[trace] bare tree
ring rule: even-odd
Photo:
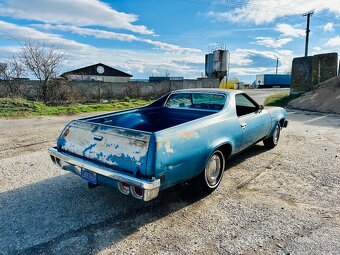
[[[25,68],[19,60],[14,56],[11,57],[13,58],[0,62],[0,81],[1,79],[4,86],[6,96],[12,97],[21,96],[20,85],[21,85],[21,81],[20,79],[25,77],[26,73],[26,69]]]
[[[64,53],[60,52],[53,44],[49,44],[49,45],[35,41],[29,40],[22,43],[22,48],[19,54],[21,61],[26,67],[39,81],[38,93],[43,101],[46,103],[48,99],[48,95],[49,85],[50,80],[57,77],[57,73],[64,60]]]

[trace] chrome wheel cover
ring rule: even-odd
[[[206,166],[205,171],[205,178],[208,186],[212,188],[216,186],[219,182],[222,174],[223,168],[223,164],[222,160],[220,156],[216,154],[214,154],[209,160],[209,161]]]
[[[279,141],[280,133],[280,127],[281,126],[277,125],[273,135],[273,142],[276,146],[278,142]]]

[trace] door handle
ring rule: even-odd
[[[98,141],[102,141],[103,137],[98,135],[94,135],[94,140]]]
[[[246,123],[242,123],[244,124],[241,124],[241,128],[246,128],[247,124]]]

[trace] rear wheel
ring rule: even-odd
[[[270,149],[275,147],[278,143],[280,137],[280,133],[281,129],[280,123],[278,123],[272,136],[268,138],[263,140],[265,147],[269,148]]]
[[[204,170],[198,177],[198,183],[200,190],[201,188],[204,193],[210,193],[214,191],[219,185],[222,179],[224,173],[225,167],[225,158],[222,152],[218,150],[216,150],[210,157],[206,165]]]

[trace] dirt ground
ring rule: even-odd
[[[315,111],[329,113],[333,113],[340,114],[340,76],[336,76],[321,83],[317,85],[318,88],[312,91],[308,92],[301,96],[293,100],[288,104],[289,108],[304,110]]]
[[[70,117],[49,117],[19,120],[0,120],[0,254],[340,254],[340,115],[325,114],[297,111],[288,111],[289,127],[283,130],[278,146],[271,150],[266,150],[261,143],[230,160],[221,185],[214,193],[206,197],[200,197],[192,193],[190,187],[179,186],[163,192],[159,198],[147,203],[127,197],[110,188],[104,187],[88,190],[85,182],[78,177],[60,170],[50,162],[46,149],[53,145],[58,134]]]

